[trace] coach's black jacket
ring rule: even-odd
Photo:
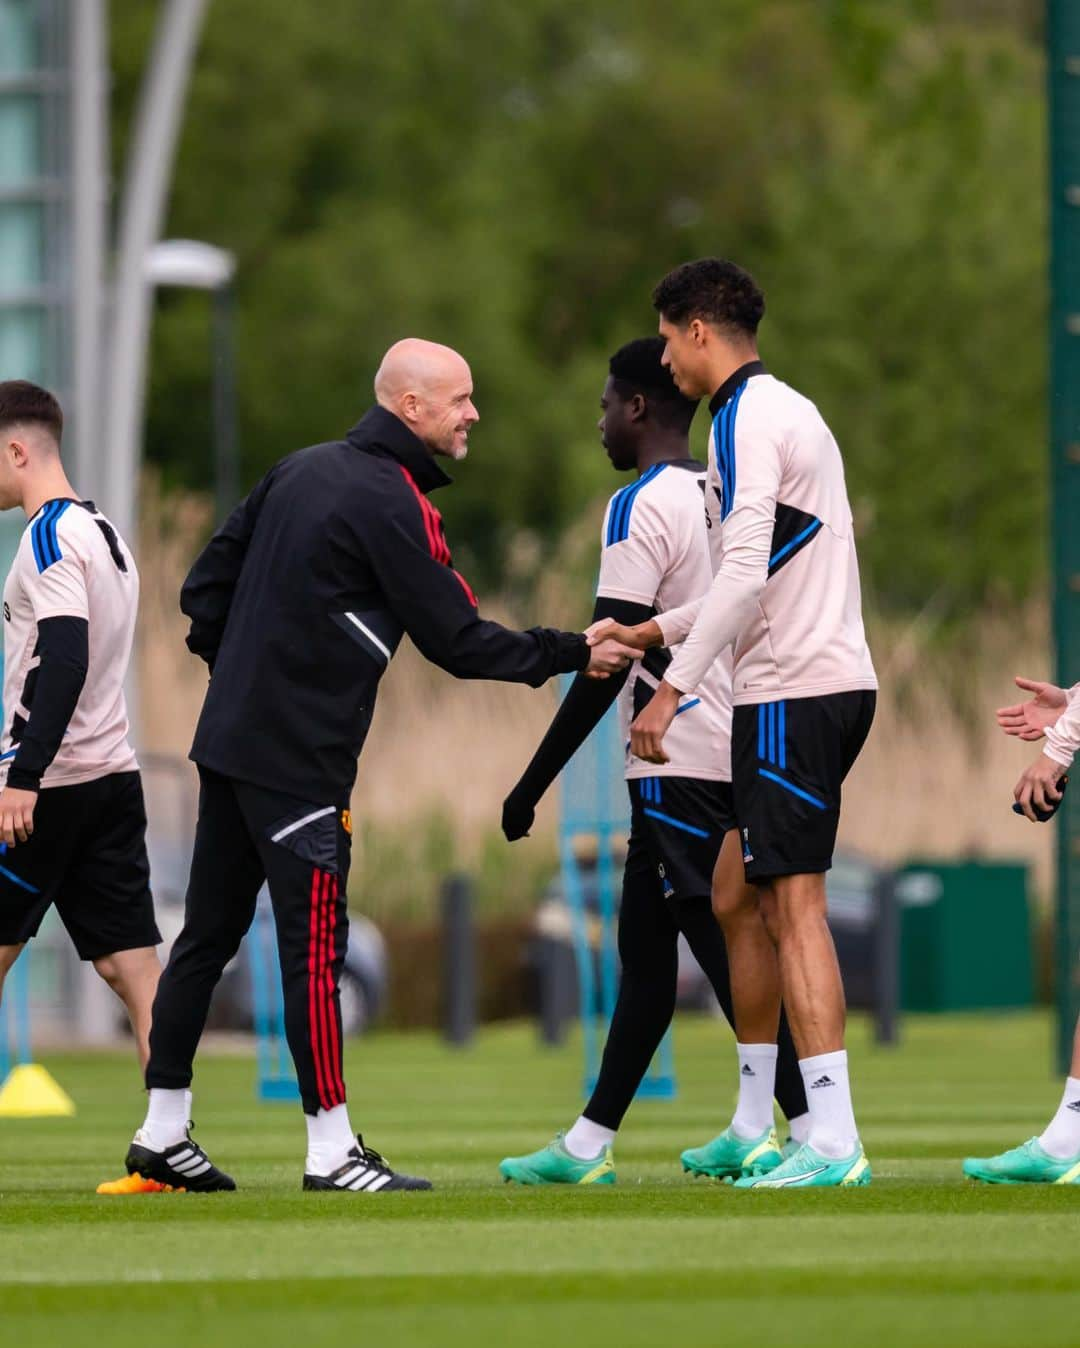
[[[341,441],[315,445],[282,459],[238,506],[197,559],[182,589],[181,608],[192,621],[187,645],[211,666],[211,680],[190,755],[196,762],[225,775],[311,800],[336,803],[348,794],[372,715],[379,681],[405,631],[425,656],[458,677],[541,684],[556,673],[584,669],[589,657],[584,637],[541,627],[518,633],[479,618],[472,590],[453,567],[440,516],[425,494],[450,481],[418,438],[393,414],[377,406]],[[423,744],[402,746],[402,760],[419,772],[439,771],[439,765],[423,764]]]

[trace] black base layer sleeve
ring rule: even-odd
[[[76,707],[87,675],[89,658],[88,624],[85,619],[69,616],[42,619],[37,625],[38,637],[36,649],[41,664],[31,673],[32,693],[23,694],[30,714],[8,774],[7,784],[15,789],[37,791],[44,773],[55,757]]]
[[[513,841],[527,835],[532,825],[536,805],[555,779],[594,729],[617,698],[630,672],[629,668],[606,679],[591,679],[582,674],[575,679],[531,761],[503,804],[503,830],[508,840]],[[597,597],[592,622],[609,619],[628,626],[644,622],[654,616],[655,610],[647,606],[627,601]]]

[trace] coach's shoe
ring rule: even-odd
[[[1022,1145],[990,1158],[966,1158],[963,1163],[963,1173],[969,1178],[986,1183],[1007,1184],[1036,1183],[1062,1185],[1080,1185],[1080,1154],[1064,1160],[1050,1156],[1042,1147],[1037,1138],[1032,1138]]]
[[[730,1126],[723,1133],[701,1147],[688,1149],[680,1155],[684,1172],[724,1179],[760,1176],[773,1170],[781,1164],[783,1158],[775,1128],[770,1128],[755,1138],[743,1139]]]
[[[594,1158],[582,1160],[572,1155],[564,1146],[564,1133],[560,1132],[548,1145],[531,1154],[517,1157],[507,1157],[500,1162],[499,1170],[506,1182],[515,1182],[526,1185],[565,1184],[583,1185],[590,1184],[613,1184],[617,1181],[612,1147],[608,1145]]]
[[[231,1177],[215,1167],[201,1147],[191,1139],[190,1128],[182,1141],[160,1151],[152,1149],[146,1145],[146,1136],[141,1129],[135,1135],[128,1152],[125,1163],[129,1175],[138,1175],[174,1190],[196,1192],[234,1191],[237,1186]]]
[[[433,1186],[429,1180],[395,1172],[380,1154],[364,1144],[362,1136],[357,1134],[357,1145],[349,1151],[344,1164],[328,1175],[303,1174],[302,1189],[309,1191],[345,1191],[366,1193],[431,1190]]]
[[[815,1187],[844,1187],[868,1185],[871,1181],[871,1170],[860,1143],[851,1156],[839,1160],[821,1155],[808,1144],[804,1143],[794,1154],[764,1176],[743,1178],[735,1182],[735,1188],[771,1189]]]

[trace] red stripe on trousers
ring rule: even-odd
[[[337,1096],[337,1103],[345,1103],[345,1088],[342,1073],[342,1054],[338,1023],[333,1001],[334,982],[332,972],[332,965],[335,953],[336,906],[339,894],[339,881],[337,875],[333,875],[328,909],[329,915],[328,950],[329,954],[326,981],[327,1014],[331,1037],[331,1051],[330,1064],[332,1071],[331,1079]]]
[[[327,1099],[326,1108],[332,1108],[341,1102],[337,1097],[337,1093],[330,1045],[332,1016],[329,1001],[326,995],[327,985],[330,979],[330,952],[328,947],[330,922],[330,891],[332,876],[323,871],[320,924],[320,952],[317,1001],[320,1018],[320,1040]]]
[[[320,916],[319,904],[320,892],[319,880],[320,872],[318,868],[313,868],[309,933],[308,982],[308,1004],[309,1034],[316,1079],[317,1094],[321,1105],[325,1108],[327,1095],[319,1052],[317,1010],[318,1006],[317,993],[318,982],[317,977],[319,949],[318,928]]]

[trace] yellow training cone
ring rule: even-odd
[[[13,1068],[0,1090],[0,1118],[25,1118],[75,1115],[75,1104],[44,1067],[37,1064],[22,1064]]]

